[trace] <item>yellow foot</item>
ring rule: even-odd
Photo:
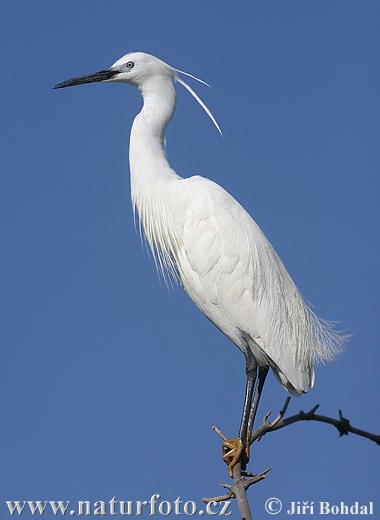
[[[236,464],[239,460],[244,450],[244,446],[240,438],[231,439],[225,440],[222,444],[222,457],[225,463],[227,464],[230,477],[233,478],[233,469]],[[245,469],[245,460],[242,464],[242,469]]]

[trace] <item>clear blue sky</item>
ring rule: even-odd
[[[290,405],[290,413],[321,403],[321,413],[336,416],[340,407],[356,426],[379,432],[379,150],[379,2],[375,0],[280,0],[245,2],[81,0],[23,2],[4,3],[1,18],[1,183],[0,192],[1,252],[0,500],[22,499],[143,500],[158,492],[164,499],[195,500],[220,493],[217,484],[229,481],[221,459],[219,438],[210,430],[215,423],[229,436],[237,435],[244,391],[244,356],[193,306],[181,289],[166,290],[134,230],[129,194],[128,143],[130,126],[141,105],[139,93],[129,86],[97,84],[59,91],[50,88],[59,81],[105,68],[128,51],[146,51],[211,83],[212,89],[192,83],[219,121],[225,136],[222,140],[205,114],[183,88],[178,88],[178,109],[167,134],[170,163],[182,176],[203,175],[220,183],[246,207],[270,239],[304,296],[316,306],[321,317],[339,321],[355,334],[345,354],[337,362],[318,368],[315,389]],[[249,492],[256,518],[269,518],[262,506],[273,495],[284,500],[378,500],[378,447],[368,441],[353,437],[341,438],[327,425],[304,423],[267,437],[255,449],[253,471],[274,467],[269,477]],[[281,408],[287,395],[271,375],[266,385],[258,417]],[[0,518],[7,519],[4,504],[0,502]]]

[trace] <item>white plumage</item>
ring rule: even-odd
[[[139,215],[144,233],[160,269],[177,277],[190,297],[201,311],[229,338],[245,353],[250,349],[258,366],[269,365],[282,385],[295,396],[305,392],[314,384],[314,362],[332,359],[339,350],[346,338],[335,331],[330,323],[321,321],[305,303],[278,256],[256,223],[231,195],[212,181],[198,176],[183,179],[172,170],[167,159],[164,146],[165,130],[175,111],[175,93],[174,82],[179,81],[193,94],[217,125],[209,110],[179,76],[180,72],[154,57],[143,53],[129,53],[119,60],[110,68],[95,74],[78,78],[59,84],[59,88],[92,81],[125,82],[138,87],[145,103],[133,123],[130,142],[130,166],[132,202]]]
[[[186,179],[179,177],[170,167],[162,144],[166,127],[175,109],[175,92],[173,85],[177,74],[163,65],[163,74],[158,71],[159,85],[153,79],[149,87],[139,86],[144,99],[144,107],[133,123],[130,146],[130,158],[132,201],[139,214],[145,234],[161,268],[177,273],[183,287],[200,310],[228,337],[243,351],[250,345],[258,364],[269,364],[282,384],[294,395],[307,391],[314,381],[314,362],[331,359],[339,350],[342,338],[329,323],[321,322],[305,303],[278,256],[255,222],[233,197],[222,188],[210,180],[197,176]],[[121,60],[141,60],[151,62],[154,58],[139,54],[129,54]]]

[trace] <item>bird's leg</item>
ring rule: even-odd
[[[250,439],[257,410],[262,391],[269,368],[268,366],[260,366],[258,373],[258,379],[256,384],[251,406],[248,419],[247,426],[246,435],[245,450],[247,461],[248,463],[250,456]]]
[[[242,416],[241,424],[239,432],[239,437],[244,445],[246,440],[247,435],[247,431],[249,426],[249,418],[252,405],[253,393],[255,385],[257,374],[257,364],[254,358],[252,351],[248,347],[248,351],[245,355],[246,359],[246,387],[244,404]]]
[[[246,385],[244,405],[241,424],[238,438],[225,440],[222,445],[222,456],[228,467],[230,476],[232,477],[233,468],[239,460],[246,447],[246,442],[248,435],[248,429],[250,413],[252,406],[253,389],[254,390],[257,373],[257,365],[252,352],[247,345],[247,352],[245,352],[246,366]],[[242,463],[242,469],[245,469],[246,462],[245,457]]]

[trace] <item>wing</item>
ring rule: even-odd
[[[181,280],[187,292],[204,314],[209,317],[228,337],[235,336],[238,329],[246,330],[254,297],[252,282],[252,256],[247,239],[248,235],[241,217],[245,217],[244,212],[237,202],[216,184],[199,177],[188,178],[190,189],[189,202],[182,226],[182,235],[179,265]]]
[[[304,392],[313,384],[314,374],[313,368],[314,354],[318,346],[321,324],[308,308],[276,253],[257,225],[245,210],[228,193],[215,183],[201,177],[193,177],[185,180],[187,191],[186,209],[181,226],[181,239],[176,261],[183,286],[196,305],[212,322],[242,350],[247,343],[252,348],[259,363],[270,364],[283,385],[297,394]]]

